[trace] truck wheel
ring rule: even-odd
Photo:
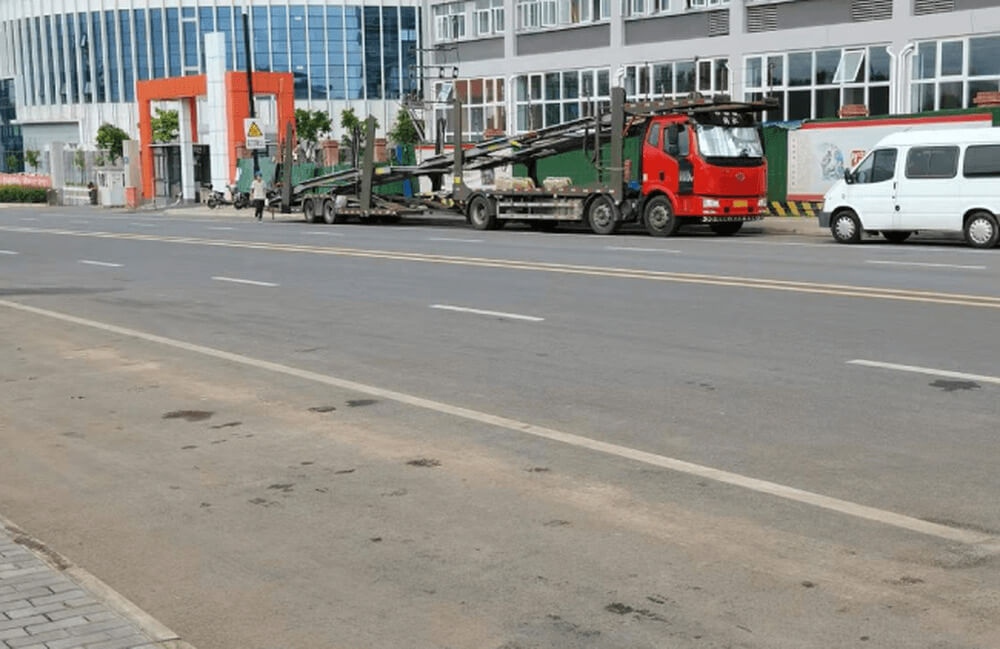
[[[964,232],[967,243],[972,247],[981,249],[992,248],[997,245],[998,239],[1000,239],[1000,228],[996,219],[993,215],[985,211],[981,211],[973,214],[966,220]]]
[[[676,234],[680,227],[680,222],[676,217],[669,199],[665,196],[659,194],[647,202],[644,210],[643,221],[646,230],[651,236],[666,237]]]
[[[332,199],[326,199],[323,204],[323,219],[326,224],[335,224],[343,222],[343,217],[338,215],[337,215],[334,202]]]
[[[908,231],[882,231],[881,233],[884,238],[888,241],[895,244],[901,243],[907,240],[911,236],[912,232]]]
[[[620,224],[618,219],[619,211],[613,200],[609,197],[605,195],[599,195],[592,200],[589,205],[587,211],[587,221],[590,228],[595,234],[606,235],[613,234],[618,228]]]
[[[738,221],[736,222],[728,222],[714,223],[710,224],[710,229],[716,234],[720,236],[732,236],[739,232],[743,226],[743,222]]]
[[[831,232],[835,240],[840,243],[856,243],[860,241],[862,233],[861,225],[857,216],[853,210],[844,210],[835,215],[831,223]]]
[[[484,196],[476,194],[470,202],[468,208],[468,213],[469,221],[473,228],[480,230],[492,230],[497,228],[497,222],[495,206],[491,200]]]
[[[303,204],[303,214],[305,222],[310,224],[316,222],[316,217],[314,204],[312,200],[306,200]]]

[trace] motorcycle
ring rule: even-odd
[[[225,192],[214,190],[206,203],[211,210],[221,205],[231,205],[236,209],[241,209],[249,207],[249,192],[238,192],[235,185],[228,185]]]

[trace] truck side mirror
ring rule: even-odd
[[[667,152],[671,155],[675,157],[679,154],[679,130],[677,124],[669,124],[667,131]]]

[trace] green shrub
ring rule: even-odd
[[[15,185],[5,185],[0,187],[0,203],[45,203],[47,199],[46,189],[42,188],[35,188],[23,187]]]

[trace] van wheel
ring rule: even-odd
[[[315,211],[314,204],[312,200],[306,200],[303,205],[303,214],[305,222],[310,224],[316,222],[316,216]]]
[[[882,231],[882,236],[888,241],[895,244],[901,243],[907,240],[911,236],[912,232],[908,231]]]
[[[964,232],[967,243],[974,248],[992,248],[997,245],[998,239],[1000,239],[1000,228],[996,219],[990,212],[981,211],[973,214],[966,220]]]
[[[643,222],[646,230],[651,236],[666,237],[676,234],[680,227],[680,222],[676,217],[669,199],[665,196],[659,195],[649,200],[646,204],[643,216]]]
[[[716,234],[720,236],[731,236],[739,232],[743,226],[743,222],[724,222],[720,223],[714,223],[710,224],[710,229]]]
[[[609,196],[603,195],[597,195],[590,203],[587,209],[587,222],[589,227],[595,234],[604,235],[610,235],[617,231],[620,224],[619,219],[619,211],[613,200]]]
[[[856,243],[860,241],[862,232],[861,224],[856,214],[851,210],[845,210],[835,215],[831,224],[831,232],[835,240],[840,243]]]
[[[473,228],[480,230],[493,230],[497,228],[496,208],[492,201],[486,197],[481,195],[476,195],[470,202],[468,208],[468,213],[469,221]]]

